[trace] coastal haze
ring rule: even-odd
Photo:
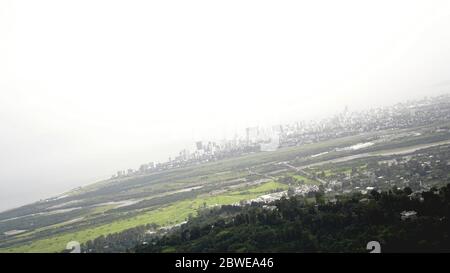
[[[271,125],[322,118],[342,112],[347,105],[352,112],[450,92],[450,32],[450,3],[446,1],[379,1],[371,3],[364,1],[287,1],[277,5],[270,1],[227,1],[223,3],[207,1],[165,1],[159,4],[140,1],[5,1],[0,3],[0,125],[0,211],[58,194],[73,188],[108,178],[118,170],[138,167],[145,162],[164,162],[184,148],[194,149],[195,141],[231,139],[237,134],[244,135],[246,127]]]

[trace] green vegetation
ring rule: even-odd
[[[450,248],[450,183],[445,187],[424,192],[416,198],[410,198],[411,189],[400,190],[396,189],[380,193],[373,191],[367,196],[356,194],[339,196],[337,204],[327,203],[317,205],[306,202],[303,198],[295,197],[288,199],[283,198],[274,202],[276,209],[267,209],[259,205],[235,208],[226,206],[219,209],[207,211],[192,219],[178,230],[161,237],[156,237],[148,245],[135,247],[136,252],[223,252],[367,252],[366,246],[369,241],[375,240],[381,242],[382,252],[448,252]],[[406,218],[404,211],[413,212]]]
[[[293,174],[295,175],[291,175],[296,179],[297,182],[301,184],[314,185],[321,185],[319,184],[321,183],[314,179],[311,179],[303,175]]]
[[[187,219],[189,215],[194,214],[206,204],[206,206],[226,205],[231,204],[238,203],[239,201],[252,199],[277,189],[286,189],[288,186],[272,181],[258,186],[216,195],[205,195],[194,199],[179,201],[162,208],[145,212],[136,216],[116,221],[112,223],[65,234],[58,235],[53,237],[39,240],[26,245],[4,249],[3,252],[55,252],[62,251],[67,243],[71,241],[77,241],[81,243],[94,239],[100,236],[120,232],[134,227],[152,223],[162,226],[177,224]]]

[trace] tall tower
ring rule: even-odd
[[[246,145],[249,146],[250,142],[250,129],[248,126],[246,129]]]
[[[202,141],[197,141],[196,144],[197,150],[202,150],[203,148]]]

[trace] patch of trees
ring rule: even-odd
[[[148,224],[123,231],[123,232],[111,234],[104,236],[103,235],[93,240],[90,240],[85,243],[81,245],[81,251],[89,253],[114,253],[127,252],[127,250],[133,247],[137,244],[144,242],[148,238],[154,237],[153,233],[148,232],[158,229],[158,225],[154,224]]]
[[[356,194],[338,196],[336,203],[310,203],[302,197],[283,198],[268,206],[257,204],[241,207],[226,206],[214,211],[205,211],[197,217],[190,219],[188,223],[175,230],[164,235],[155,237],[146,245],[140,244],[130,251],[139,252],[310,252],[367,252],[366,246],[369,241],[380,241],[383,252],[450,252],[450,184],[438,189],[433,188],[418,195],[414,195],[409,187],[402,190],[394,189],[383,192],[373,191],[366,195]],[[416,211],[418,216],[411,219],[401,219],[402,211]]]

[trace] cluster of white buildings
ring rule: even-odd
[[[245,204],[251,204],[252,202],[263,203],[269,203],[280,199],[283,197],[288,197],[288,191],[280,191],[282,192],[277,192],[263,195],[258,197],[257,198],[246,201]],[[309,193],[314,192],[318,192],[320,188],[316,185],[300,185],[294,189],[294,195],[301,195],[305,196]]]

